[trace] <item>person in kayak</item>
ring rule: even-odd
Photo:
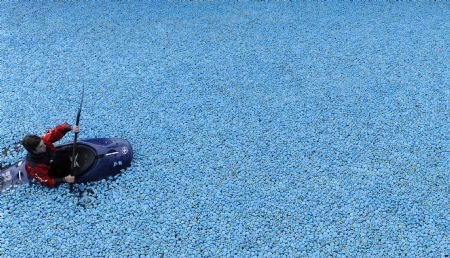
[[[66,122],[47,131],[47,133],[41,137],[34,135],[26,135],[21,142],[28,153],[26,159],[25,169],[28,176],[31,180],[43,186],[52,187],[64,182],[69,183],[74,183],[75,177],[70,175],[70,169],[71,165],[70,156],[72,154],[67,151],[63,152],[58,152],[53,143],[59,140],[65,136],[65,134],[71,131],[75,133],[79,132],[79,126],[72,126]]]

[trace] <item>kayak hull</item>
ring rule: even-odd
[[[95,138],[97,139],[80,140],[77,144],[78,146],[83,145],[88,146],[95,151],[95,158],[91,166],[84,171],[75,171],[76,183],[83,183],[101,180],[119,173],[130,166],[133,156],[133,150],[131,144],[126,140],[118,138]],[[72,144],[61,146],[62,147],[69,146],[71,149]],[[80,159],[78,163],[83,162]],[[83,163],[78,165],[83,166]]]
[[[96,138],[92,139],[82,139],[77,142],[77,152],[75,156],[75,167],[74,171],[75,179],[75,183],[84,183],[101,180],[116,175],[130,166],[133,158],[133,150],[131,145],[127,140],[118,138]],[[27,183],[35,183],[28,178],[25,169],[25,161],[20,161],[16,163],[0,170],[0,191],[4,190],[11,187]],[[71,153],[72,144],[64,144],[56,147],[58,151],[66,150]]]
[[[29,180],[27,175],[25,171],[25,163],[24,161],[20,161],[18,162],[5,168],[0,169],[0,192],[13,187],[29,183]]]

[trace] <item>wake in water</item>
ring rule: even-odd
[[[24,161],[16,161],[21,159],[19,156],[22,150],[20,142],[12,145],[8,147],[3,147],[0,152],[0,193],[6,190],[29,182],[24,168]]]
[[[12,163],[9,161],[11,158],[12,155],[13,157],[19,155],[23,149],[22,150],[22,146],[20,142],[12,144],[8,147],[5,147],[1,148],[0,155],[0,169],[11,165]]]

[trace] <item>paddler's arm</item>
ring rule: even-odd
[[[44,164],[40,164],[34,167],[30,167],[26,170],[28,170],[31,177],[32,178],[36,179],[37,183],[43,186],[50,187],[54,187],[56,183],[54,178],[51,178],[48,174],[48,166]]]
[[[47,133],[41,138],[45,141],[53,143],[61,139],[67,132],[71,131],[75,132],[79,132],[79,127],[77,126],[72,126],[66,122],[64,123],[59,125],[47,131]]]
[[[55,181],[57,184],[62,183],[74,183],[75,177],[70,175],[67,176],[63,178],[56,178]]]

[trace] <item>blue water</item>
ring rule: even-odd
[[[86,88],[79,138],[118,137],[128,139],[133,145],[135,157],[131,168],[113,180],[88,184],[82,193],[70,193],[67,184],[53,190],[36,186],[22,187],[0,194],[0,256],[12,257],[53,256],[71,257],[90,256],[113,257],[121,256],[258,257],[300,256],[323,257],[335,256],[344,257],[398,256],[437,257],[449,254],[448,182],[450,166],[449,110],[450,106],[450,3],[445,1],[425,2],[244,2],[240,3],[198,2],[167,3],[135,2],[96,3],[69,1],[65,2],[0,2],[0,148],[11,151],[1,157],[1,163],[12,163],[25,157],[23,149],[15,151],[13,147],[26,133],[40,134],[63,121],[74,122],[83,83]],[[61,142],[70,142],[73,136],[69,134]]]

